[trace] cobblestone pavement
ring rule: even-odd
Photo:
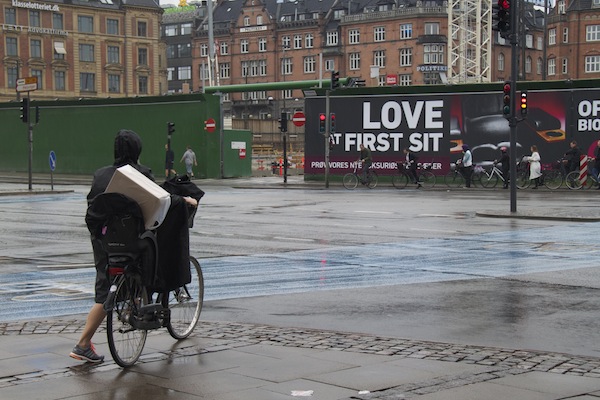
[[[408,398],[470,384],[484,382],[503,377],[534,371],[596,378],[600,378],[600,358],[578,356],[566,354],[517,350],[479,346],[464,345],[392,338],[361,334],[222,322],[201,322],[193,336],[210,339],[218,343],[205,348],[195,346],[183,347],[176,350],[143,355],[138,363],[144,363],[181,357],[186,357],[258,344],[324,350],[332,350],[365,354],[385,355],[453,363],[473,364],[487,367],[482,371],[452,374],[421,382],[414,382],[375,392],[355,395],[350,399],[389,399]],[[83,328],[86,321],[82,318],[36,321],[0,323],[0,335],[31,335],[77,333]],[[50,379],[86,374],[120,368],[112,360],[98,365],[84,364],[60,369],[34,371],[0,379],[0,388]],[[106,328],[101,327],[99,334]]]

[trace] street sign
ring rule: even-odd
[[[214,119],[212,118],[210,118],[205,121],[205,130],[208,132],[214,132],[216,127],[216,123]]]
[[[386,84],[389,85],[397,85],[397,82],[398,76],[394,74],[388,74],[386,77]]]
[[[37,77],[26,77],[28,78],[23,78],[17,79],[16,86],[16,91],[18,92],[31,91],[37,90]]]
[[[292,117],[292,121],[295,126],[300,127],[304,125],[306,120],[305,115],[303,112],[296,112]]]
[[[55,170],[56,166],[56,155],[54,151],[50,151],[49,156],[49,162],[50,170],[53,171]]]

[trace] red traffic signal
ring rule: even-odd
[[[319,133],[325,133],[326,131],[326,116],[324,113],[320,113],[322,114],[319,114]]]
[[[506,116],[510,116],[511,112],[511,83],[506,81],[503,87],[503,114]]]

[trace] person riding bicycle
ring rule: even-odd
[[[106,300],[109,290],[109,284],[105,270],[107,263],[107,256],[99,241],[92,236],[91,241],[96,271],[94,304],[88,314],[85,325],[78,341],[69,356],[82,361],[97,363],[104,361],[104,356],[97,354],[91,340],[96,331],[106,316],[103,304]],[[88,205],[91,205],[96,197],[104,192],[117,168],[129,164],[150,179],[154,180],[151,169],[138,163],[142,148],[141,138],[135,132],[128,130],[120,130],[115,137],[114,146],[114,161],[113,165],[100,168],[94,174],[92,185],[87,197]],[[180,225],[182,220],[187,223],[187,205],[197,208],[198,200],[188,196],[184,197],[176,195],[171,195],[171,206],[161,229],[171,229],[176,225]],[[174,231],[173,239],[178,240],[183,236]],[[182,243],[181,245],[189,247],[188,243]],[[167,241],[169,235],[164,235]],[[187,234],[187,224],[185,228]]]
[[[501,152],[501,156],[498,160],[494,160],[494,164],[500,163],[501,165],[500,169],[504,180],[503,189],[507,189],[509,182],[510,160],[507,147],[500,147]]]
[[[465,180],[465,187],[470,189],[471,183],[471,179],[473,172],[473,161],[472,154],[468,145],[463,143],[462,148],[463,155],[462,160],[457,160],[457,166],[460,167]]]
[[[416,185],[420,185],[417,173],[417,158],[414,153],[411,152],[408,148],[404,148],[403,151],[405,155],[405,160],[404,164],[409,176],[413,181]]]
[[[577,142],[574,140],[570,142],[570,148],[564,155],[563,162],[566,168],[566,173],[578,170],[580,165],[580,159],[582,152],[577,145]]]
[[[363,163],[362,174],[362,184],[366,184],[367,182],[367,175],[368,171],[372,164],[372,157],[371,150],[366,147],[362,144],[360,144],[360,156],[359,161]]]

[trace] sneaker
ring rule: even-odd
[[[86,350],[77,345],[75,346],[70,354],[70,358],[71,357],[78,360],[85,361],[93,363],[98,363],[103,362],[105,356],[99,355],[95,352],[94,345],[90,343],[90,345]]]

